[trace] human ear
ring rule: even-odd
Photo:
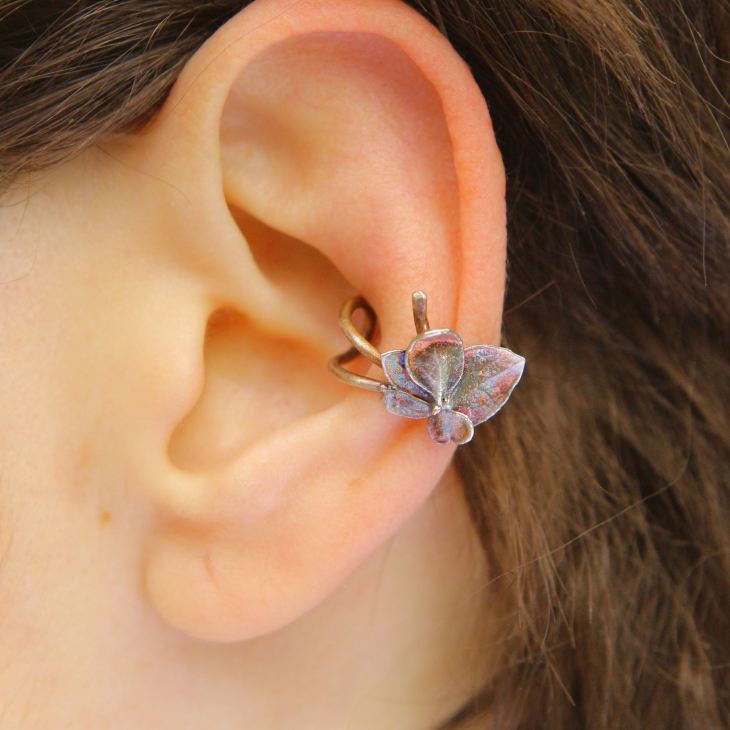
[[[505,267],[504,173],[484,101],[465,64],[436,29],[410,8],[393,0],[301,1],[257,0],[217,32],[188,63],[161,112],[143,134],[121,138],[104,146],[115,196],[133,215],[108,232],[106,246],[120,245],[120,259],[135,264],[108,271],[119,282],[114,307],[127,335],[118,348],[115,424],[124,432],[125,460],[136,499],[151,506],[141,558],[147,595],[164,619],[193,636],[218,641],[242,640],[276,630],[315,606],[422,505],[448,467],[454,447],[433,444],[422,424],[390,415],[375,394],[349,390],[326,374],[326,361],[346,344],[336,330],[337,304],[347,293],[361,292],[377,312],[382,328],[381,350],[403,348],[414,335],[409,296],[419,288],[429,293],[431,325],[457,329],[466,345],[499,342]],[[106,186],[103,170],[94,182],[97,191]]]

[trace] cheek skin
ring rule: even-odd
[[[52,489],[59,499],[102,501],[108,497],[104,474],[113,474],[114,491],[119,481],[135,482],[125,462],[141,430],[164,451],[165,429],[188,410],[202,386],[202,364],[183,357],[170,357],[169,338],[198,345],[205,324],[200,312],[184,302],[190,283],[178,272],[160,268],[158,222],[152,212],[169,209],[175,194],[159,183],[151,184],[146,196],[149,208],[138,206],[139,186],[150,182],[135,172],[113,173],[90,154],[51,174],[41,190],[31,190],[23,226],[41,233],[32,241],[36,260],[28,276],[0,287],[0,427],[20,460],[45,476],[30,479]],[[163,391],[172,371],[187,395],[173,398]],[[177,324],[160,334],[154,311]],[[171,404],[151,419],[149,405],[154,402]]]

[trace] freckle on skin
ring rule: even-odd
[[[111,515],[109,512],[105,511],[101,511],[100,513],[99,520],[101,525],[105,525],[110,523],[111,521]]]
[[[212,582],[215,583],[215,579],[213,565],[211,556],[209,552],[206,552],[204,559],[204,565],[207,573]]]

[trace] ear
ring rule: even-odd
[[[147,222],[144,236],[126,244],[136,257],[143,241],[157,277],[146,277],[144,297],[135,282],[126,331],[147,333],[128,341],[129,400],[135,432],[128,454],[134,483],[154,507],[143,563],[150,601],[167,621],[196,637],[229,642],[277,630],[320,602],[426,500],[450,462],[454,449],[433,443],[423,423],[389,415],[376,394],[346,388],[326,373],[327,358],[347,347],[336,326],[339,305],[350,293],[361,292],[377,312],[382,328],[381,350],[404,348],[414,335],[410,303],[412,291],[426,290],[432,326],[456,328],[466,345],[499,342],[505,270],[504,174],[485,103],[465,64],[436,29],[409,7],[393,0],[256,0],[214,35],[187,65],[160,114],[144,135],[119,139],[104,151],[126,167],[114,189]]]

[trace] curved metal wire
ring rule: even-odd
[[[384,392],[392,388],[388,383],[354,373],[345,369],[342,365],[355,359],[361,354],[382,368],[381,356],[377,349],[372,345],[371,340],[375,339],[377,332],[377,317],[373,309],[362,296],[356,295],[345,302],[341,309],[339,317],[340,324],[344,334],[354,346],[344,353],[335,356],[329,361],[328,368],[332,374],[350,385],[377,392]],[[352,315],[357,309],[362,309],[366,317],[363,333],[359,332],[352,322]]]

